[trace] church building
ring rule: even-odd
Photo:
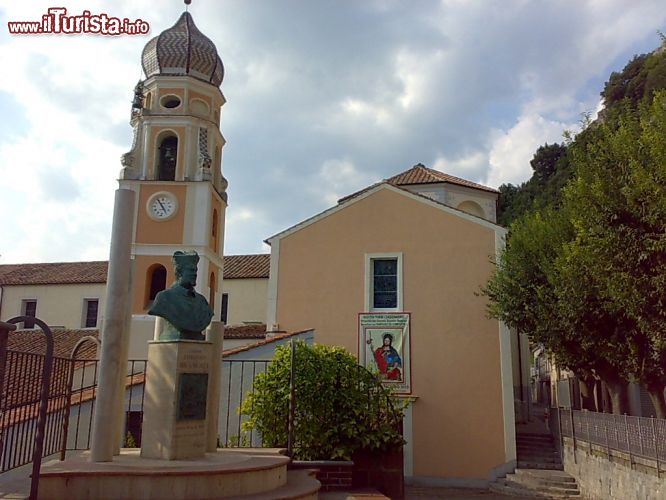
[[[406,439],[404,467],[405,479],[418,484],[484,486],[513,469],[516,463],[513,359],[511,336],[505,325],[486,316],[486,299],[478,294],[494,269],[494,262],[503,245],[506,231],[495,223],[497,191],[420,165],[342,199],[336,205],[265,240],[271,245],[271,264],[268,291],[267,326],[274,331],[295,331],[314,328],[317,343],[340,345],[358,356],[359,363],[378,374],[389,388],[408,403],[402,428]]]

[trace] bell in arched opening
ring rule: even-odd
[[[174,181],[176,168],[178,148],[178,139],[174,136],[169,136],[163,139],[159,147],[158,172],[158,180],[167,181]]]

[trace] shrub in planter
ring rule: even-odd
[[[295,380],[295,406],[293,458],[301,460],[349,460],[357,449],[384,450],[399,448],[404,442],[398,429],[402,416],[402,407],[370,372],[357,364],[356,358],[340,347],[321,345],[310,346],[303,342],[296,342]],[[274,359],[265,372],[258,374],[255,379],[254,390],[243,402],[240,411],[249,418],[243,425],[243,431],[256,430],[260,432],[265,446],[280,447],[286,445],[288,438],[288,419],[290,388],[291,350],[289,345],[277,347]]]

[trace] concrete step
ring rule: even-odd
[[[553,450],[552,451],[548,450],[523,450],[519,449],[517,452],[518,457],[538,457],[551,458],[555,458],[559,459],[560,457],[559,453]]]
[[[555,444],[550,442],[536,443],[529,442],[527,443],[521,442],[517,442],[516,444],[518,448],[533,449],[556,449]]]
[[[563,482],[553,481],[546,479],[542,479],[536,476],[521,475],[511,474],[507,474],[505,479],[522,485],[527,488],[535,491],[576,496],[580,495],[577,484],[574,482]]]
[[[524,468],[517,468],[514,473],[518,476],[527,476],[536,477],[548,480],[576,483],[575,478],[566,472],[557,470],[530,469]]]
[[[317,499],[321,484],[315,477],[316,471],[312,470],[303,469],[299,470],[291,470],[287,472],[287,480],[286,484],[276,489],[258,494],[241,496],[227,497],[234,500],[304,500]]]
[[[571,493],[549,489],[541,487],[529,487],[521,483],[513,481],[509,479],[500,479],[490,485],[489,489],[494,492],[515,496],[519,496],[533,498],[546,498],[550,499],[575,498],[579,498],[580,494],[577,490]]]
[[[553,436],[549,434],[516,434],[516,440],[533,441],[551,441],[553,438]]]
[[[497,480],[489,485],[488,489],[494,493],[511,496],[531,498],[549,498],[547,497],[517,484],[507,484],[507,482],[502,480]]]
[[[521,436],[519,433],[516,437],[516,442],[519,443],[551,443],[554,441],[552,436]]]
[[[519,468],[531,469],[550,470],[557,470],[562,471],[565,469],[561,463],[550,463],[532,462],[528,461],[518,460],[518,464],[517,464]]]
[[[537,462],[550,463],[562,463],[558,454],[532,453],[521,454],[520,452],[516,455],[519,461]]]

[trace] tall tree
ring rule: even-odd
[[[666,91],[657,92],[651,104],[643,103],[638,112],[626,103],[614,119],[597,127],[595,140],[573,147],[573,161],[578,176],[565,191],[565,202],[577,235],[567,248],[568,255],[562,266],[564,277],[577,267],[579,291],[581,276],[592,284],[590,288],[597,304],[585,304],[595,311],[598,318],[610,319],[612,333],[618,337],[617,352],[624,358],[623,371],[638,379],[647,388],[659,417],[666,418],[666,402],[663,397],[666,384],[666,140]]]
[[[617,347],[622,330],[614,326],[612,316],[597,314],[598,309],[588,300],[595,295],[591,284],[579,279],[575,268],[563,266],[563,262],[570,263],[568,247],[575,237],[575,229],[566,211],[549,207],[526,215],[513,224],[507,246],[501,254],[496,270],[482,292],[489,297],[489,314],[522,333],[528,334],[532,342],[544,345],[558,366],[572,370],[581,382],[581,389],[585,397],[583,403],[586,409],[596,410],[592,389],[596,377],[601,376],[613,392],[614,412],[627,411],[621,388],[626,379],[623,375],[622,356]]]

